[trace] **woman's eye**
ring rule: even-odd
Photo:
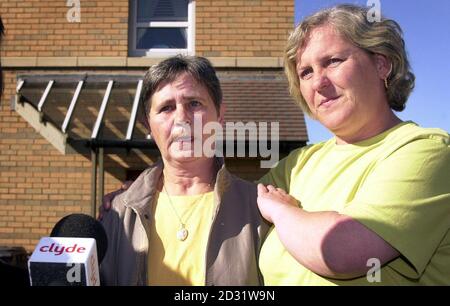
[[[159,111],[159,113],[166,112],[168,112],[172,110],[174,108],[170,105],[166,105],[166,106],[161,107]]]
[[[342,62],[343,60],[339,58],[331,58],[329,61],[329,65],[333,65],[335,66]]]
[[[193,107],[197,107],[201,106],[201,103],[198,101],[194,100],[190,102],[190,106]]]
[[[303,79],[308,79],[312,74],[312,70],[311,68],[307,68],[300,72],[300,78]]]

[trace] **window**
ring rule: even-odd
[[[194,15],[195,9],[195,0],[132,0],[130,8],[130,33],[129,50],[130,56],[141,56],[164,57],[181,53],[192,55],[194,54],[194,31],[195,19]]]

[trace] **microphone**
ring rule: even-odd
[[[99,265],[105,255],[108,246],[106,233],[101,223],[89,216],[84,214],[71,214],[61,219],[54,227],[51,232],[50,237],[44,237],[40,240],[28,262],[30,281],[32,286],[100,286],[99,271]]]

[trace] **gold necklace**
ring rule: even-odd
[[[189,232],[186,227],[185,224],[186,223],[182,221],[182,219],[177,212],[172,202],[169,194],[166,189],[165,184],[164,175],[163,178],[163,188],[165,192],[167,195],[171,208],[178,219],[180,223],[180,229],[178,230],[176,235],[178,240],[183,241],[185,241],[187,238],[189,234]],[[215,178],[213,174],[213,178],[210,184],[208,184],[208,185],[210,188]]]

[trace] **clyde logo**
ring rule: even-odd
[[[64,253],[83,253],[87,250],[86,249],[85,247],[80,246],[79,248],[77,244],[68,247],[52,243],[50,246],[46,245],[42,246],[39,250],[40,252],[45,253],[55,253],[55,256],[58,256]]]

